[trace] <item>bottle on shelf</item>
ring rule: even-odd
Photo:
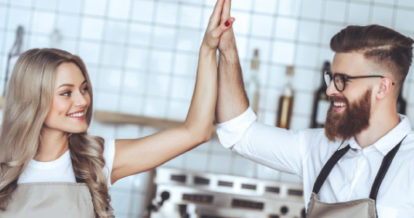
[[[400,90],[399,95],[397,101],[397,112],[401,114],[406,114],[406,101],[403,97],[402,95],[403,85]]]
[[[324,72],[330,70],[330,62],[326,60],[323,64],[321,72],[321,84],[317,91],[315,92],[314,97],[312,114],[311,121],[311,128],[323,128],[325,123],[326,118],[328,109],[329,109],[330,105],[329,97],[327,96],[326,91],[327,87],[324,81]]]
[[[259,50],[255,49],[253,53],[253,56],[250,63],[250,74],[251,74],[247,82],[246,83],[246,88],[250,106],[256,114],[259,112],[260,91],[260,83],[258,78],[259,68],[260,67]]]
[[[294,91],[292,87],[291,82],[294,72],[294,68],[293,66],[289,66],[286,68],[286,72],[287,82],[284,87],[283,90],[282,94],[279,98],[277,115],[276,120],[276,125],[277,127],[289,129],[290,127],[290,122],[293,108],[294,98]]]

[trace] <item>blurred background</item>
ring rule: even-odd
[[[171,125],[184,120],[189,106],[195,79],[199,47],[215,0],[0,0],[0,91],[4,88],[7,72],[11,70],[19,51],[37,47],[54,47],[63,49],[80,56],[85,62],[92,80],[96,113],[89,133],[107,138],[130,138],[146,136],[166,127],[159,122]],[[315,111],[318,88],[322,90],[321,73],[325,61],[331,61],[333,54],[329,48],[330,37],[349,24],[365,25],[374,23],[387,26],[414,38],[414,30],[411,23],[414,19],[414,1],[404,0],[232,0],[232,14],[236,19],[234,26],[244,77],[250,98],[255,98],[256,110],[260,121],[270,125],[276,125],[280,111],[280,98],[285,93],[286,85],[290,84],[294,92],[293,105],[289,114],[291,130],[316,127],[315,122],[324,110]],[[178,175],[185,175],[187,171],[212,176],[226,176],[230,179],[251,178],[253,182],[274,181],[279,185],[291,187],[301,183],[300,178],[261,166],[235,155],[220,146],[215,135],[212,140],[183,155],[166,163],[162,167],[171,169]],[[156,203],[159,199],[154,170],[129,177],[117,182],[111,189],[112,203],[117,217],[123,218],[148,216],[148,206],[152,204],[152,211],[160,210]],[[401,97],[405,100],[406,113],[414,125],[414,72],[410,72],[406,80]],[[300,217],[282,210],[272,217]]]

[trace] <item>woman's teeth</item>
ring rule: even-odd
[[[83,112],[79,112],[77,113],[69,114],[70,117],[83,117],[84,115],[84,113]]]

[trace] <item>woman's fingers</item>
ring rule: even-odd
[[[229,29],[234,22],[235,20],[236,19],[232,17],[228,19],[223,23],[212,31],[212,36],[217,39],[228,29]]]
[[[218,25],[220,21],[220,17],[222,13],[223,7],[224,2],[228,0],[217,0],[214,10],[210,18],[209,25],[208,25],[210,28],[212,24],[213,26],[213,28],[217,26]]]
[[[203,44],[210,48],[215,49],[217,49],[221,35],[228,29],[232,27],[231,26],[235,20],[234,18],[230,17],[230,5],[231,1],[229,0],[217,0],[214,10],[210,18],[208,26],[203,40]],[[227,17],[227,19],[223,19],[223,15]],[[225,11],[224,7],[226,7]]]

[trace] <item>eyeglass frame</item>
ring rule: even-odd
[[[385,76],[381,75],[368,75],[354,76],[350,76],[343,73],[334,73],[333,75],[331,71],[324,71],[324,81],[326,86],[328,87],[330,83],[330,82],[334,81],[334,85],[337,91],[342,92],[345,90],[347,82],[352,79],[371,78],[385,78]],[[338,76],[342,76],[340,77],[344,85],[342,90],[339,89],[336,82],[335,77],[337,77]],[[327,74],[329,77],[329,84],[327,81]],[[393,83],[392,81],[392,85],[395,85],[394,81]]]

